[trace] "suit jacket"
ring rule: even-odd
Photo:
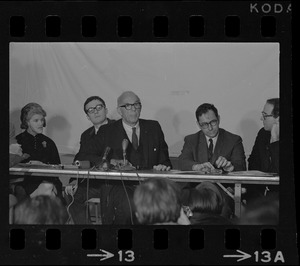
[[[263,127],[258,133],[251,153],[248,160],[248,170],[257,170],[267,172],[279,173],[279,141],[274,142],[270,144],[271,133],[270,131],[266,131]]]
[[[140,129],[139,148],[141,147],[140,153],[141,163],[140,168],[145,169],[152,169],[154,165],[162,164],[168,166],[172,166],[169,157],[168,146],[165,140],[163,132],[160,125],[157,121],[140,119],[139,122]],[[97,141],[92,144],[93,145],[90,149],[90,152],[94,154],[103,154],[105,148],[108,146],[111,148],[111,152],[109,154],[109,159],[123,159],[123,155],[122,144],[123,139],[128,139],[129,143],[126,151],[129,162],[131,157],[134,152],[132,145],[126,133],[122,123],[122,118],[114,123],[101,127],[97,136]],[[130,162],[135,166],[134,163]]]
[[[98,135],[100,128],[97,132],[97,134],[96,134],[94,125],[92,126],[86,130],[81,134],[80,143],[80,147],[79,151],[76,155],[75,154],[74,161],[78,160],[82,161],[86,160],[91,161],[98,161],[100,158],[101,154],[94,154],[90,153],[90,151],[91,143],[95,140],[97,135]],[[113,123],[115,120],[106,119],[108,120],[108,124]]]
[[[228,161],[232,161],[231,162],[234,167],[234,171],[242,171],[246,170],[245,155],[241,137],[237,135],[231,133],[221,128],[220,127],[218,137],[214,151],[213,155],[210,161],[213,165],[219,156],[224,156]],[[194,134],[186,136],[184,140],[184,144],[180,157],[179,155],[178,165],[180,170],[192,170],[192,166],[195,164],[200,164],[208,161],[208,150],[206,138],[203,132],[201,130]]]

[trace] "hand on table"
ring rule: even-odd
[[[213,165],[209,162],[204,162],[206,163],[198,164],[193,165],[192,170],[195,171],[209,172],[214,169],[215,169]]]
[[[66,195],[70,195],[72,196],[76,193],[78,188],[77,182],[78,181],[74,180],[65,187],[65,191]]]
[[[231,162],[226,159],[225,157],[221,156],[219,156],[215,163],[215,166],[218,168],[223,168],[224,171],[230,172],[234,170],[234,167]]]
[[[169,166],[167,166],[160,164],[158,165],[153,166],[154,171],[155,170],[162,171],[168,171],[172,168]]]
[[[125,166],[132,166],[132,165],[126,158],[125,163],[124,165],[124,160],[122,159],[111,159],[110,162],[110,164],[116,167],[117,169],[122,167]]]

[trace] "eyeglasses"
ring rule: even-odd
[[[218,124],[218,120],[214,119],[216,120],[213,120],[208,123],[204,122],[206,123],[202,123],[200,124],[199,122],[200,127],[204,129],[206,129],[210,126],[209,125],[212,127],[216,126]]]
[[[261,113],[263,114],[261,114],[263,118],[264,121],[267,117],[273,117],[273,115],[271,114],[267,114],[263,112]]]
[[[103,104],[99,104],[94,107],[92,107],[88,108],[86,112],[90,114],[93,114],[97,109],[97,111],[101,111],[105,106]]]
[[[135,110],[136,109],[141,109],[141,105],[142,106],[140,102],[137,102],[133,104],[126,103],[128,104],[121,105],[120,107],[123,107],[127,110],[131,110],[134,105]]]

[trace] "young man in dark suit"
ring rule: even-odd
[[[134,92],[126,91],[119,96],[117,102],[118,105],[117,110],[121,117],[119,120],[101,127],[96,137],[91,142],[87,142],[84,149],[86,153],[85,157],[93,164],[97,165],[101,159],[101,154],[103,154],[106,147],[110,147],[110,152],[108,156],[109,161],[119,167],[130,166],[136,169],[154,169],[160,171],[166,171],[170,170],[172,166],[169,158],[168,147],[165,141],[162,129],[157,121],[140,119],[140,115],[142,106],[140,99]],[[120,181],[105,180],[105,186],[101,186],[101,211],[103,224],[134,224],[132,197],[134,189],[133,183],[129,182],[124,183]],[[123,155],[124,147],[124,139],[126,143],[126,164],[124,165]]]
[[[107,118],[108,111],[104,100],[98,96],[91,96],[85,101],[83,109],[88,119],[93,125],[81,134],[80,143],[80,148],[79,152],[75,156],[74,161],[78,160],[81,161],[99,161],[101,154],[96,155],[90,154],[89,149],[90,144],[96,137],[99,131],[99,128],[114,121]],[[70,207],[70,211],[73,220],[75,224],[83,224],[90,223],[89,217],[87,217],[86,212],[87,205],[86,200],[93,198],[101,198],[101,188],[105,185],[105,181],[101,180],[89,180],[88,199],[87,196],[87,179],[79,179],[71,178],[69,185],[66,188],[66,195],[74,195],[74,201]]]

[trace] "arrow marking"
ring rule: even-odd
[[[228,258],[230,257],[235,258],[240,258],[236,261],[238,262],[246,259],[251,258],[251,255],[240,250],[235,250],[239,253],[241,254],[233,255],[223,255],[223,257]]]
[[[111,253],[105,250],[101,249],[99,249],[99,251],[105,253],[103,254],[87,254],[87,257],[101,257],[100,261],[101,261],[114,257],[114,254]]]

